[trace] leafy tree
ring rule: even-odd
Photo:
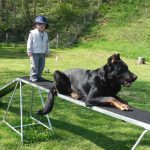
[[[0,0],[0,41],[21,42],[25,41],[27,37],[29,30],[32,29],[32,22],[36,15],[43,15],[47,17],[49,21],[50,28],[48,30],[49,35],[50,33],[50,38],[54,38],[58,33],[61,38],[60,40],[65,40],[64,43],[68,42],[71,39],[76,39],[89,22],[91,22],[98,11],[102,0],[68,0],[42,0],[44,1],[38,0]],[[7,36],[7,41],[6,39]]]

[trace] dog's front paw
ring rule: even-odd
[[[77,93],[73,92],[72,91],[71,96],[72,98],[78,100],[79,99],[79,95]]]

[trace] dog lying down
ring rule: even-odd
[[[137,76],[129,70],[127,64],[120,58],[120,54],[113,54],[110,58],[109,56],[107,63],[103,66],[102,67],[95,70],[78,69],[73,69],[67,70],[63,72],[59,71],[55,71],[54,76],[55,88],[50,90],[50,92],[48,98],[48,102],[43,110],[38,111],[39,114],[44,115],[48,113],[52,110],[54,102],[54,95],[57,94],[53,91],[56,91],[61,94],[70,96],[75,99],[79,99],[84,100],[87,107],[94,106],[111,106],[116,108],[120,110],[130,110],[130,108],[127,102],[121,98],[117,96],[117,93],[121,90],[121,86],[123,86],[130,87],[131,83],[135,81],[137,78]]]

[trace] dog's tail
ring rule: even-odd
[[[45,115],[51,112],[53,108],[54,104],[54,96],[58,95],[57,94],[57,92],[55,88],[51,89],[50,90],[47,97],[47,102],[45,106],[42,110],[38,110],[37,113],[39,115]]]

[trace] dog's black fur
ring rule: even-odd
[[[134,82],[137,78],[137,76],[129,70],[127,64],[120,59],[120,55],[119,54],[115,54],[108,58],[108,62],[102,67],[95,70],[75,69],[71,69],[64,72],[56,71],[55,70],[54,77],[54,78],[56,89],[59,93],[70,96],[74,95],[76,99],[81,99],[85,101],[86,105],[86,106],[101,105],[111,105],[121,110],[127,110],[129,109],[128,105],[126,101],[118,97],[117,94],[121,89],[121,86],[130,86],[132,82]],[[49,110],[45,110],[46,113]]]
[[[39,110],[38,109],[37,114],[41,115],[45,115],[51,112],[53,108],[54,102],[54,96],[58,95],[57,94],[55,87],[56,86],[52,87],[49,91],[47,98],[47,100],[48,100],[46,105],[45,106],[43,110]]]

